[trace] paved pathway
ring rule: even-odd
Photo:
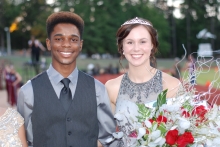
[[[0,90],[0,107],[6,107],[4,108],[10,107],[16,109],[18,108],[14,105],[15,106],[12,106],[10,105],[7,100],[7,95],[6,90]]]
[[[0,107],[11,107],[9,103],[7,101],[7,95],[6,90],[0,90]]]

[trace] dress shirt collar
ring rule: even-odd
[[[51,63],[47,71],[50,81],[51,80],[56,84],[58,84],[64,77],[57,71],[53,68],[52,64]],[[78,78],[78,68],[76,67],[68,77],[70,79],[71,83],[76,83]]]

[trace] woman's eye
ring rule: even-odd
[[[146,41],[141,41],[141,43],[146,43]]]
[[[127,42],[127,44],[132,44],[132,42]]]

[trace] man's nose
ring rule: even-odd
[[[62,46],[66,47],[70,47],[71,45],[71,44],[70,40],[66,39],[64,39],[63,42]]]

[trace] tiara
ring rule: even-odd
[[[121,26],[127,25],[130,24],[141,24],[145,25],[152,26],[149,22],[141,19],[137,17],[135,17],[135,18],[127,21],[123,24]]]

